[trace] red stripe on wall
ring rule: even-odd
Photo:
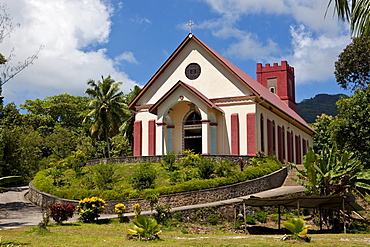
[[[156,143],[156,120],[149,120],[148,123],[148,155],[155,155]]]
[[[248,113],[247,116],[247,155],[256,155],[256,143],[255,124],[255,113]]]
[[[134,146],[133,150],[134,156],[141,156],[142,154],[142,121],[140,120],[138,120],[134,122]]]
[[[239,155],[239,120],[238,113],[233,113],[235,114],[231,114],[231,155]]]

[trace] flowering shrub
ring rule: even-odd
[[[135,213],[135,217],[138,218],[140,215],[142,210],[141,209],[141,205],[138,203],[137,203],[133,205],[134,213]]]
[[[81,215],[80,219],[85,223],[90,223],[92,222],[100,216],[100,214],[104,209],[106,204],[104,200],[100,198],[96,197],[92,197],[90,198],[86,198],[80,201],[78,206],[77,207],[77,214]]]
[[[121,223],[128,221],[128,218],[123,216],[126,211],[126,206],[124,204],[120,203],[115,205],[115,211],[118,215],[118,217]]]
[[[68,220],[68,218],[72,218],[73,216],[73,214],[76,208],[73,204],[51,204],[50,207],[50,215],[53,219],[55,221],[59,224],[63,222],[64,221]]]

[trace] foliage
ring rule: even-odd
[[[327,146],[318,154],[311,149],[308,152],[304,159],[304,169],[299,169],[296,165],[292,164],[293,167],[297,170],[298,174],[302,179],[292,179],[305,187],[314,194],[320,195],[341,194],[347,193],[349,188],[356,191],[366,193],[370,188],[369,184],[370,180],[370,169],[363,169],[363,166],[360,161],[356,159],[353,153],[347,151],[339,150],[335,146],[330,150]]]
[[[333,132],[331,128],[331,124],[335,121],[335,118],[331,116],[324,114],[320,115],[322,116],[318,116],[315,123],[311,124],[311,126],[316,132],[316,133],[313,137],[313,149],[316,150],[322,150],[327,146],[331,146],[335,144],[335,141],[333,137]]]
[[[112,189],[114,184],[118,181],[118,178],[116,174],[116,169],[114,166],[110,165],[97,165],[94,170],[95,180],[95,184],[98,189],[103,190],[108,190]]]
[[[19,176],[7,176],[5,177],[0,177],[0,185],[5,185],[3,184],[11,183],[19,181],[21,177]]]
[[[72,155],[71,155],[66,158],[65,159],[67,167],[75,171],[77,177],[81,176],[82,174],[82,169],[85,165],[87,160],[86,157],[86,156],[82,151],[78,150],[79,151],[72,151]]]
[[[370,6],[370,0],[329,0],[328,8],[334,1],[334,13],[336,13],[339,19],[349,22],[351,29],[353,35],[357,36],[368,37],[370,34],[370,22],[368,13]]]
[[[68,220],[68,218],[72,218],[73,216],[73,214],[76,208],[73,204],[51,204],[50,207],[50,215],[53,219],[55,221],[59,224],[63,222],[64,221]]]
[[[106,204],[104,200],[100,198],[96,197],[92,197],[90,198],[86,198],[80,201],[77,207],[77,212],[80,216],[81,221],[85,223],[91,223],[95,221],[100,215],[105,208]]]
[[[126,206],[122,203],[118,203],[120,204],[116,204],[115,207],[115,212],[120,215],[123,215],[126,211]]]
[[[141,209],[141,205],[138,203],[137,203],[133,205],[134,213],[136,218],[138,218],[140,215],[142,210]]]
[[[317,95],[312,98],[312,97],[309,99],[305,99],[301,102],[297,104],[297,110],[299,115],[308,123],[314,123],[317,117],[323,114],[325,114],[331,116],[335,116],[338,114],[338,110],[336,104],[337,101],[342,97],[346,97],[346,95],[342,94],[329,95],[327,94],[317,94]]]
[[[133,187],[134,189],[141,190],[150,188],[154,188],[154,182],[157,176],[157,174],[151,163],[141,163],[143,164],[139,164],[137,169],[135,170],[130,179],[130,183]]]
[[[123,122],[123,118],[128,112],[123,92],[118,88],[123,82],[116,82],[109,76],[105,78],[102,76],[102,80],[97,82],[90,80],[86,83],[92,88],[88,88],[85,92],[91,99],[89,105],[92,109],[84,118],[84,122],[91,121],[90,133],[92,137],[104,140],[107,144],[107,157],[110,158],[110,138],[119,133],[119,129]]]
[[[159,239],[159,236],[161,233],[160,227],[156,220],[152,218],[146,217],[139,217],[136,219],[131,221],[134,225],[133,229],[127,229],[127,232],[129,235],[136,236],[141,240],[150,240]]]
[[[166,153],[168,154],[163,155],[162,158],[162,164],[166,170],[172,172],[178,169],[175,165],[174,165],[177,158],[177,156],[174,151],[170,151]]]
[[[147,193],[145,197],[145,200],[149,202],[151,210],[152,212],[156,203],[157,204],[159,199],[159,195],[154,193]]]
[[[283,222],[284,227],[290,231],[293,235],[291,237],[295,239],[304,238],[307,236],[308,228],[312,227],[310,226],[312,225],[305,225],[305,223],[303,219],[301,218],[294,218],[286,222]]]
[[[111,153],[112,157],[122,157],[131,156],[133,155],[132,144],[129,139],[129,138],[120,133],[120,134],[117,135],[111,138]]]
[[[215,170],[214,163],[212,160],[206,158],[202,158],[199,163],[198,165],[197,163],[198,168],[198,172],[200,179],[210,179],[212,176]]]
[[[83,167],[82,172],[83,175],[77,178],[75,172],[66,169],[63,173],[63,181],[59,187],[53,185],[53,181],[52,177],[48,176],[50,169],[43,170],[37,173],[33,181],[34,186],[42,191],[59,197],[78,200],[88,197],[97,196],[109,200],[120,200],[136,198],[145,198],[149,195],[160,195],[204,189],[227,185],[257,178],[275,171],[281,168],[281,163],[272,158],[266,158],[256,165],[252,167],[246,166],[243,172],[239,171],[238,166],[233,163],[232,172],[229,177],[216,177],[211,179],[201,180],[195,176],[190,180],[174,184],[170,182],[169,174],[163,169],[161,164],[155,163],[151,164],[152,169],[157,171],[157,177],[155,181],[156,186],[154,189],[134,190],[130,184],[129,179],[138,167],[138,164],[112,164]],[[97,182],[98,183],[96,174],[99,170],[109,166],[113,167],[115,179],[106,187],[112,189],[106,190],[97,189]],[[184,169],[173,172],[176,173]]]
[[[335,76],[339,85],[345,89],[349,89],[353,91],[358,89],[362,90],[367,89],[370,78],[370,39],[366,38],[353,38],[352,43],[350,44],[339,54],[338,59],[335,63]]]
[[[162,205],[158,204],[155,209],[156,211],[153,216],[155,216],[154,217],[158,223],[163,225],[167,225],[169,220],[171,217],[171,206],[167,205]]]
[[[370,87],[365,90],[358,90],[350,97],[346,99],[342,99],[337,102],[339,113],[336,120],[331,126],[333,133],[333,137],[335,141],[340,149],[345,149],[351,152],[354,152],[357,158],[363,162],[365,168],[370,168],[370,153],[369,149],[370,143],[370,129],[367,127],[370,126],[370,120],[369,116],[370,108]]]

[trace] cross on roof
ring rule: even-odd
[[[192,26],[196,24],[191,21],[193,20],[190,20],[188,24],[185,24],[190,27],[190,33],[192,33]]]

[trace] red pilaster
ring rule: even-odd
[[[248,113],[247,116],[247,155],[253,156],[251,155],[256,155],[256,142],[255,123],[255,113]]]
[[[156,120],[149,120],[148,123],[148,155],[155,155],[156,143]]]
[[[238,155],[240,154],[239,147],[239,120],[238,113],[235,113],[231,115],[231,155]]]
[[[140,120],[138,120],[134,122],[134,151],[133,149],[134,156],[141,156],[142,154],[142,121]]]
[[[284,160],[284,144],[283,137],[284,133],[283,132],[283,128],[280,126],[278,126],[278,157],[279,161],[283,162]]]

